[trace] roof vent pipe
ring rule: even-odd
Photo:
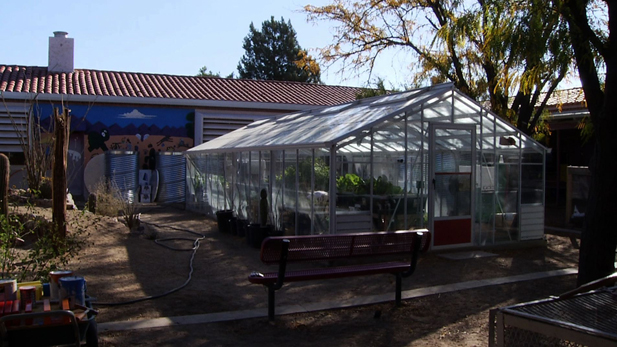
[[[59,72],[70,73],[74,71],[74,39],[67,37],[68,33],[63,31],[55,31],[53,37],[49,37],[49,45],[48,68],[48,72]]]

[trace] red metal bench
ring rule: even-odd
[[[402,278],[410,276],[414,272],[418,257],[418,253],[427,250],[430,243],[430,234],[427,230],[385,232],[321,235],[269,237],[262,242],[260,258],[262,262],[268,265],[279,264],[278,272],[260,273],[254,272],[249,275],[248,279],[251,283],[265,285],[268,289],[268,314],[269,320],[274,320],[275,291],[281,288],[285,282],[291,282],[390,273],[396,276],[396,292],[395,296],[396,304],[400,306]],[[370,258],[370,260],[354,265],[336,266],[288,271],[287,264],[297,262],[320,261],[329,261],[352,258]],[[409,257],[408,261],[385,261],[384,256],[396,256]]]

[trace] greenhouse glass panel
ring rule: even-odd
[[[496,165],[496,202],[495,225],[495,243],[518,240],[519,227],[519,202],[520,178],[520,168],[518,151],[505,151],[501,150],[497,152],[498,154],[498,162]]]
[[[456,96],[454,97],[453,114],[455,123],[464,124],[476,124],[480,122],[480,117],[477,116],[481,111],[481,107],[465,97]]]
[[[445,103],[424,110],[424,116],[425,120],[435,121],[440,122],[450,122],[452,118],[452,112],[451,103],[447,103],[443,102]]]
[[[352,136],[340,142],[341,146],[337,148],[336,163],[336,222],[337,232],[366,232],[372,230],[372,218],[370,210],[370,175],[372,169],[371,164],[371,137],[369,132],[363,133],[359,136]]]
[[[271,194],[271,201],[269,215],[269,223],[273,225],[276,231],[281,232],[283,231],[282,215],[285,203],[285,186],[283,178],[286,166],[285,159],[285,151],[281,150],[277,150],[275,151],[271,151],[272,157],[271,156],[272,168],[272,174],[274,178],[271,184],[272,193]]]
[[[485,151],[491,151],[495,149],[495,137],[492,129],[484,128],[485,127],[482,128],[483,132],[481,135],[482,145],[482,149]],[[489,131],[488,133],[483,131]]]
[[[330,172],[329,161],[330,153],[325,149],[319,149],[314,151],[315,155],[313,165],[314,188],[310,197],[313,203],[314,229],[314,234],[325,234],[329,233],[330,225],[330,207],[329,192]]]
[[[480,164],[479,168],[476,172],[476,184],[477,188],[476,203],[476,217],[478,244],[484,245],[493,244],[494,240],[495,214],[497,212],[495,208],[496,201],[495,188],[496,172],[494,151],[485,149],[481,151],[478,159]]]
[[[543,204],[544,198],[543,189],[544,185],[543,164],[523,164],[521,173],[522,175],[521,186],[521,204]]]
[[[373,140],[373,164],[373,215],[377,217],[375,226],[377,230],[390,231],[401,229],[405,227],[405,124],[404,117],[400,115],[390,122],[386,122],[380,127],[374,131]]]
[[[405,101],[411,97],[412,97],[421,93],[421,90],[414,90],[410,91],[388,95],[384,97],[378,98],[374,101],[370,104],[374,106],[376,105],[380,105],[387,104],[395,102]]]
[[[495,129],[496,135],[506,137],[506,136],[510,136],[517,137],[518,131],[510,124],[498,118],[495,118]]]
[[[280,218],[281,218],[282,229],[285,235],[297,235],[296,227],[297,223],[296,218],[296,213],[298,197],[297,180],[297,150],[286,150],[284,158],[284,168],[283,172],[284,190],[283,210],[282,210]],[[307,221],[301,221],[305,223]]]
[[[544,173],[544,151],[542,147],[534,141],[530,139],[523,139],[522,144],[523,144],[522,157],[522,166],[521,173],[522,177],[521,184],[521,204],[544,204],[544,184],[545,180]]]
[[[223,184],[225,179],[224,170],[225,153],[212,155],[210,157],[209,173],[207,178],[209,191],[212,194],[209,196],[211,205],[217,210],[225,210],[225,200],[226,196]]]
[[[260,190],[260,177],[265,176],[265,162],[261,159],[259,150],[249,152],[249,178],[250,176],[249,185],[249,194],[247,204],[247,217],[250,223],[256,224],[260,224],[259,212]]]
[[[186,172],[187,178],[186,180],[187,184],[187,200],[186,198],[187,209],[195,211],[201,211],[205,201],[206,186],[205,185],[206,180],[205,178],[206,156],[200,156],[200,160],[187,160],[187,168]],[[197,163],[202,164],[200,169]]]
[[[236,211],[238,219],[243,221],[243,223],[248,223],[248,215],[247,213],[250,199],[250,167],[249,152],[238,152],[237,155],[238,166],[237,171],[236,190],[238,197],[238,202]]]
[[[423,106],[423,116],[425,121],[436,122],[452,122],[453,113],[452,106],[452,93],[447,93],[436,97],[432,98],[426,102]]]
[[[522,142],[523,149],[522,158],[522,163],[531,163],[542,164],[544,160],[544,148],[536,142],[531,140],[527,140],[523,139]]]
[[[407,186],[406,213],[407,223],[404,229],[421,228],[425,227],[427,222],[426,205],[428,197],[427,183],[428,167],[428,138],[422,128],[422,123],[418,121],[413,121],[414,117],[409,115],[407,123]]]
[[[226,153],[225,164],[225,180],[226,204],[226,208],[227,208],[236,212],[239,205],[239,198],[237,185],[237,178],[239,167],[238,156],[237,152]]]
[[[260,223],[263,224],[263,218],[266,217],[266,224],[272,224],[272,217],[271,213],[272,209],[273,195],[272,185],[274,181],[273,177],[274,173],[275,158],[272,155],[272,151],[264,150],[260,151],[261,161],[263,164],[262,170],[259,179],[259,195],[261,201],[261,192],[265,190],[267,198],[266,211],[263,211],[264,206],[259,202],[258,211],[260,218]]]
[[[424,137],[425,135],[421,127],[422,123],[418,120],[414,120],[412,117],[408,117],[407,136],[407,147],[408,151],[412,150],[413,151],[420,151],[422,147],[423,141],[425,141]]]
[[[298,187],[299,191],[298,198],[298,220],[308,220],[308,225],[304,225],[299,221],[297,233],[300,235],[312,234],[313,226],[312,192],[313,166],[313,150],[299,150],[298,161],[297,179],[299,183]]]

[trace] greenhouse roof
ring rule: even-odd
[[[479,104],[458,91],[450,82],[408,91],[358,100],[350,103],[302,111],[258,121],[210,141],[189,149],[186,154],[271,150],[313,148],[327,148],[351,137],[360,137],[372,128],[401,115],[411,115],[419,121],[444,122],[455,122],[461,124],[482,124],[481,118],[487,118],[491,126],[490,135],[526,137],[510,124],[493,115]],[[422,138],[422,129],[419,125],[416,129],[418,134],[417,138]],[[364,151],[361,147],[357,151]]]

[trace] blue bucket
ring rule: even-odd
[[[83,306],[85,306],[85,299],[86,283],[84,277],[71,276],[66,277],[59,278],[60,292],[60,300],[67,299],[69,300],[69,305],[70,309],[74,309],[76,304]]]

